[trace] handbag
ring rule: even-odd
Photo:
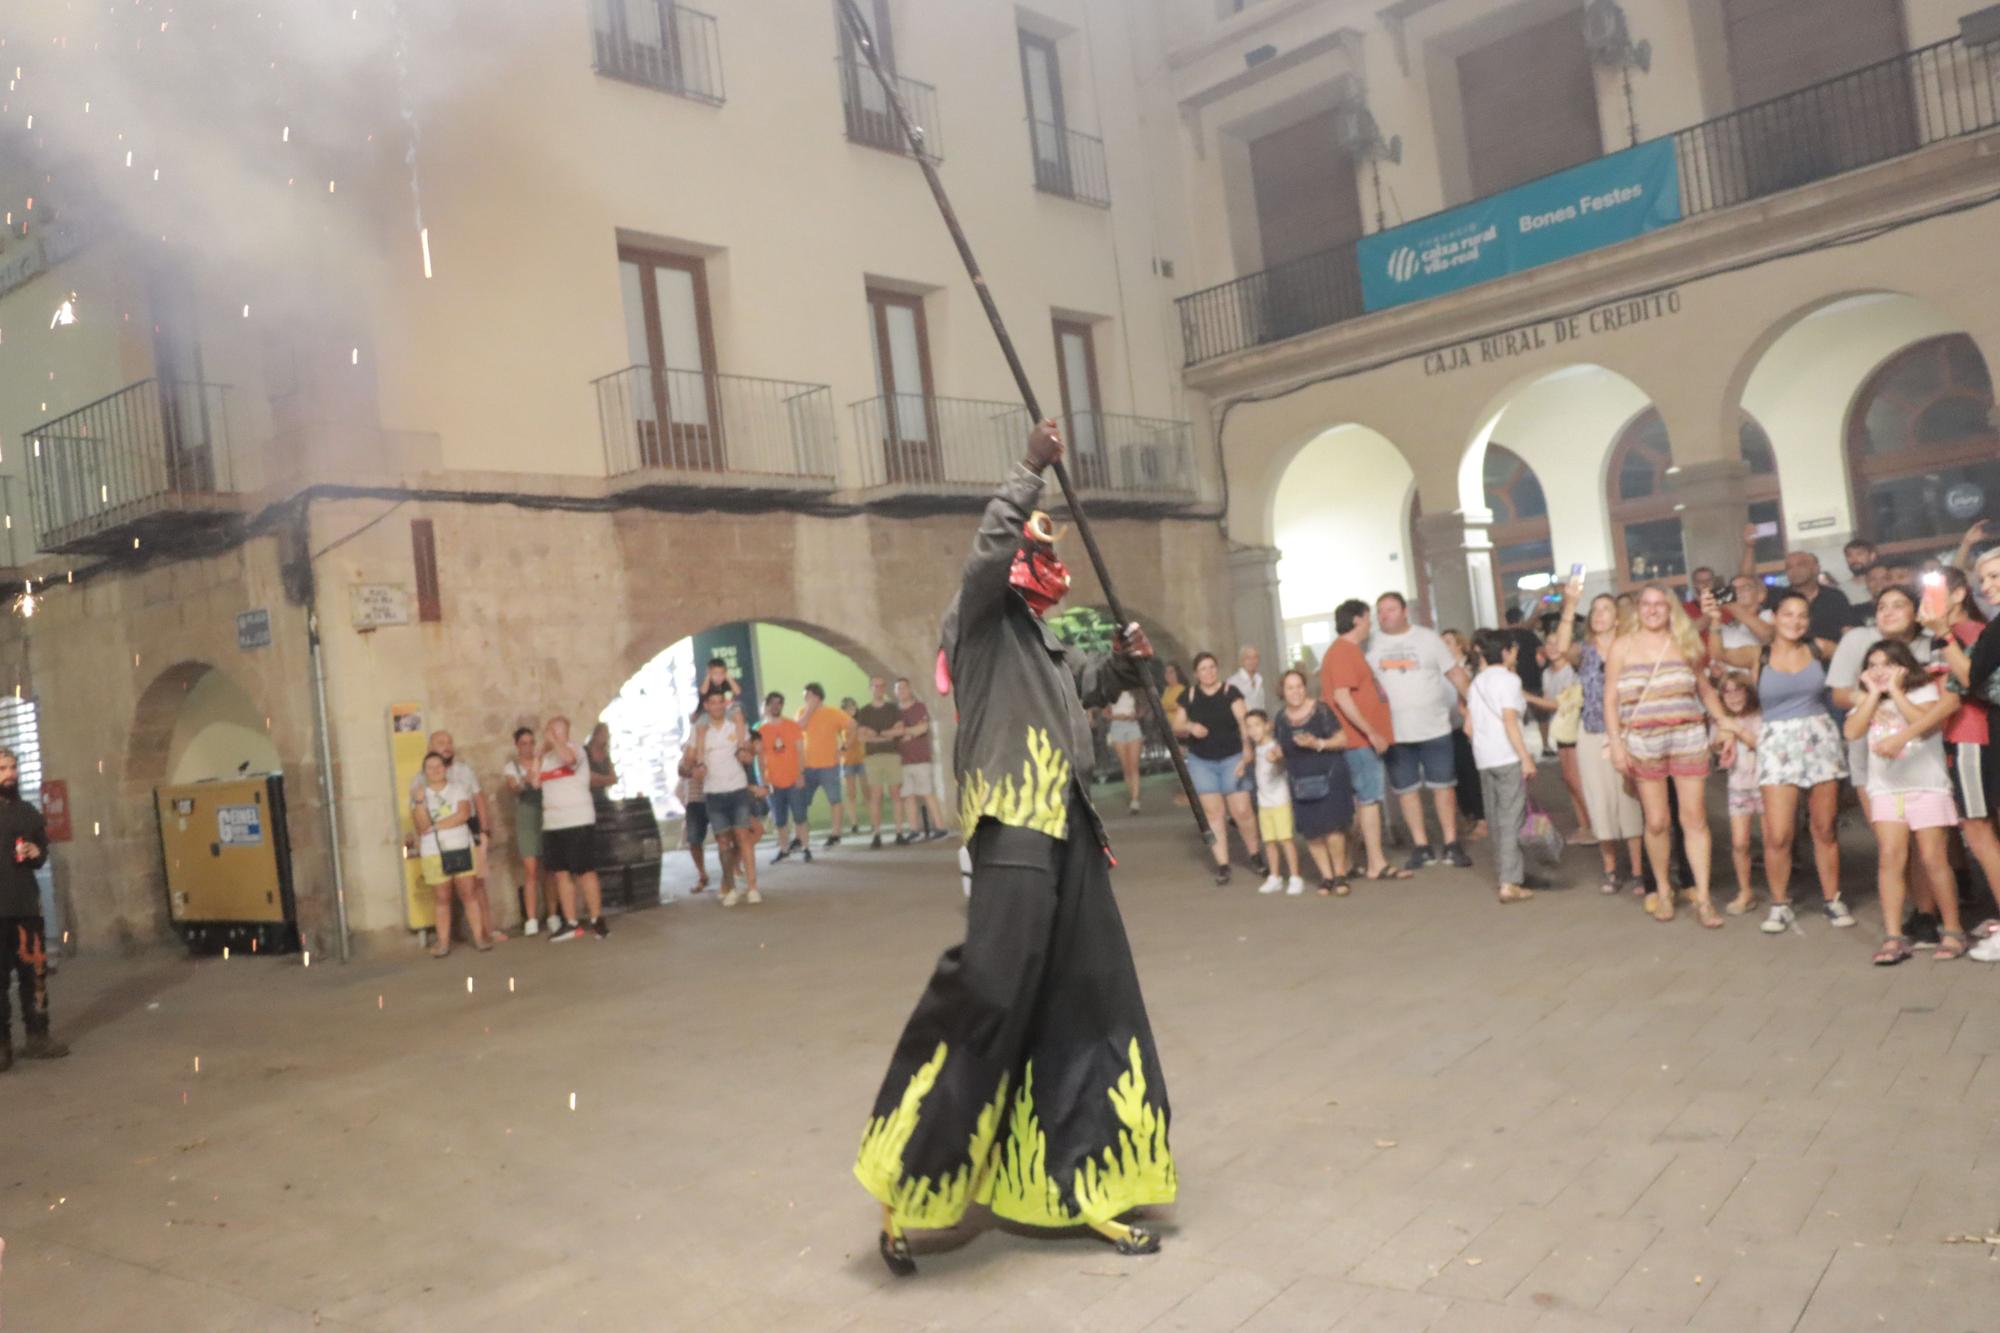
[[[1331,795],[1332,781],[1330,773],[1316,775],[1298,775],[1291,778],[1291,787],[1295,802],[1310,803],[1326,799]]]
[[[1519,846],[1524,853],[1532,853],[1550,862],[1559,861],[1566,846],[1565,840],[1549,814],[1530,798],[1518,834]]]
[[[455,877],[472,874],[474,867],[474,858],[472,849],[443,850],[440,855],[441,870],[446,874]]]
[[[1557,708],[1550,730],[1551,737],[1559,744],[1575,744],[1580,731],[1583,694],[1581,683],[1567,686],[1557,698]]]

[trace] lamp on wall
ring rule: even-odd
[[[1617,0],[1590,0],[1584,11],[1583,23],[1585,44],[1594,63],[1619,70],[1627,109],[1629,143],[1637,145],[1639,137],[1631,73],[1635,67],[1642,72],[1650,72],[1652,55],[1650,40],[1632,41],[1625,13]]]

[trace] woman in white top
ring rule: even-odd
[[[491,949],[490,926],[473,877],[472,792],[450,778],[447,763],[436,751],[426,755],[423,766],[424,781],[413,802],[413,819],[418,835],[423,879],[435,892],[435,927],[432,957],[443,958],[450,952],[453,923],[453,897],[463,904],[468,930],[477,951]]]
[[[1140,759],[1143,742],[1143,733],[1139,720],[1137,697],[1131,690],[1121,693],[1105,714],[1110,724],[1107,739],[1108,744],[1119,760],[1128,792],[1128,813],[1134,815],[1141,813],[1140,794]]]

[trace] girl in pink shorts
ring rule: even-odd
[[[1968,941],[1959,919],[1956,882],[1948,859],[1948,833],[1958,825],[1940,727],[1959,705],[1958,695],[1941,691],[1903,642],[1884,640],[1868,649],[1860,679],[1866,695],[1845,721],[1847,739],[1868,741],[1867,801],[1879,846],[1878,885],[1886,938],[1872,960],[1878,965],[1894,965],[1911,957],[1910,941],[1901,934],[1911,840],[1937,895],[1942,924],[1934,961],[1952,960],[1965,953]]]

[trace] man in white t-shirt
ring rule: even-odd
[[[732,865],[741,871],[748,903],[762,903],[756,877],[755,828],[752,821],[750,768],[754,755],[754,742],[740,714],[731,711],[729,698],[713,690],[702,697],[702,715],[692,727],[683,763],[692,777],[702,782],[709,829],[716,837],[726,888],[720,903],[726,908],[738,905],[739,891],[731,876]]]
[[[1389,704],[1394,741],[1384,756],[1389,788],[1395,794],[1415,845],[1407,867],[1413,871],[1441,862],[1467,868],[1473,863],[1458,842],[1455,749],[1451,734],[1451,699],[1463,702],[1470,676],[1435,631],[1410,623],[1406,599],[1398,592],[1386,592],[1377,600],[1374,632],[1367,643],[1366,658]],[[1443,842],[1441,853],[1430,848],[1420,794],[1425,787],[1430,790]]]
[[[1239,649],[1239,669],[1227,679],[1226,684],[1235,687],[1242,696],[1248,711],[1262,711],[1267,709],[1265,677],[1260,672],[1261,653],[1255,646],[1245,645]]]
[[[543,867],[553,875],[564,923],[548,937],[552,943],[574,940],[587,928],[601,938],[609,933],[601,914],[601,886],[596,868],[596,807],[590,788],[588,759],[582,747],[571,738],[569,719],[558,715],[547,723],[540,760],[540,787],[543,799]],[[581,885],[588,919],[578,917],[578,889]]]

